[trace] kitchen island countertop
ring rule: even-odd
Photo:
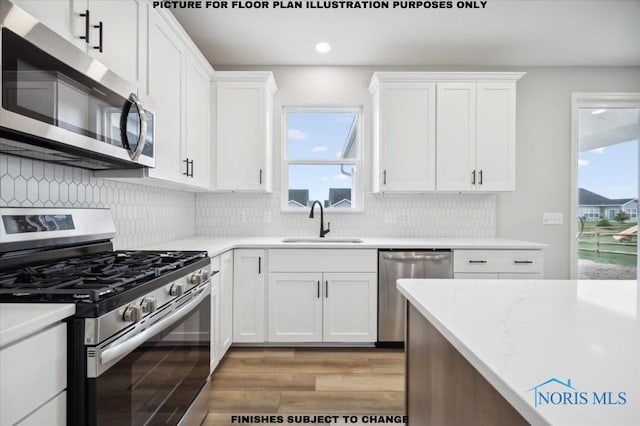
[[[619,425],[637,425],[640,420],[640,333],[638,286],[636,281],[524,280],[502,279],[498,280],[398,280],[398,289],[419,312],[530,424],[581,425],[596,424]]]

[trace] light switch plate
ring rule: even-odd
[[[545,225],[562,225],[563,223],[563,213],[543,213],[543,217],[542,222]]]

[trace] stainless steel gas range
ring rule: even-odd
[[[0,208],[0,303],[76,303],[76,315],[68,320],[68,366],[67,411],[68,425],[155,425],[200,424],[207,411],[205,395],[210,363],[210,261],[205,251],[114,251],[111,240],[115,234],[115,227],[109,209],[62,209]]]

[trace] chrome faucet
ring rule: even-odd
[[[330,222],[328,222],[327,227],[327,229],[324,229],[324,224],[323,207],[321,202],[317,200],[312,203],[309,218],[313,219],[314,217],[314,208],[316,204],[319,205],[320,209],[320,230],[319,237],[322,238],[328,233],[330,232]]]

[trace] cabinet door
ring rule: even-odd
[[[88,7],[87,0],[11,0],[14,3],[48,27],[64,38],[70,41],[85,52],[87,49],[87,43],[79,37],[85,34],[85,17],[80,16],[80,13],[85,13]]]
[[[217,189],[224,190],[246,190],[263,191],[267,190],[267,163],[266,159],[267,133],[270,129],[268,125],[268,103],[266,102],[267,92],[264,84],[248,82],[218,82],[216,87],[217,99],[217,131],[216,144],[217,148],[216,175]]]
[[[325,342],[373,342],[377,340],[377,282],[375,273],[326,273],[322,275],[324,280],[323,321],[323,336]]]
[[[380,91],[378,117],[379,131],[379,190],[385,192],[434,191],[435,184],[435,83],[386,83],[381,85]]]
[[[149,169],[149,176],[174,182],[185,183],[181,143],[183,134],[181,124],[183,120],[182,96],[183,72],[183,47],[178,37],[157,11],[150,11],[149,19],[148,64],[148,93],[156,101],[157,115],[155,134],[155,168]]]
[[[128,81],[135,84],[139,83],[139,56],[141,52],[139,25],[144,8],[137,0],[89,0],[89,6],[91,21],[91,32],[88,53]],[[102,51],[99,50],[100,42],[100,28],[94,28],[102,24]]]
[[[323,337],[322,328],[322,297],[321,293],[322,273],[270,273],[269,277],[268,290],[268,342],[321,342]]]
[[[245,343],[249,342],[258,343],[265,342],[265,250],[241,249],[243,250],[234,250],[234,273],[233,296],[233,341],[237,343]]]
[[[211,279],[211,316],[210,337],[211,347],[210,351],[211,355],[210,362],[210,373],[214,371],[218,364],[221,358],[220,339],[220,283],[219,274],[215,274]]]
[[[219,358],[221,359],[232,344],[233,337],[233,259],[233,251],[227,251],[220,256],[220,286],[220,346],[219,344],[220,354]]]
[[[467,191],[474,190],[477,178],[475,170],[476,146],[476,83],[437,83],[437,171],[436,186],[439,191]]]
[[[477,83],[477,146],[476,161],[478,173],[478,179],[477,191],[515,191],[515,124],[516,120],[515,89],[515,83]]]
[[[188,53],[186,69],[186,98],[185,152],[183,158],[193,162],[190,167],[190,171],[193,176],[187,180],[190,184],[205,188],[210,186],[210,111],[211,96],[210,91],[210,76],[207,70],[204,70],[192,55]]]

